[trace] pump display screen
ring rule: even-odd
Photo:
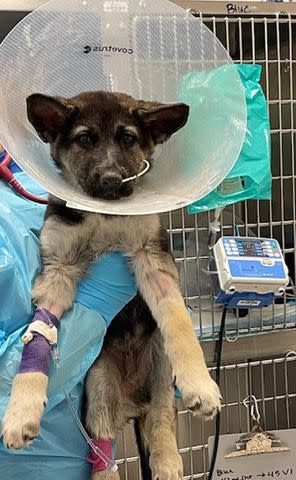
[[[235,237],[224,237],[223,240],[224,249],[227,256],[254,257],[259,257],[278,258],[282,255],[280,253],[280,248],[278,242],[273,239],[266,239]]]
[[[236,244],[239,250],[243,255],[250,256],[257,256],[263,253],[263,251],[261,243],[259,242],[240,241],[239,243],[237,240]]]

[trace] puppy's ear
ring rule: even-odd
[[[162,143],[169,139],[171,135],[183,127],[187,121],[189,113],[189,106],[183,103],[169,104],[144,103],[144,108],[137,109],[134,113],[145,127],[149,129],[155,143]]]
[[[42,140],[49,143],[53,142],[60,131],[68,120],[77,113],[78,107],[72,105],[65,99],[47,96],[40,94],[32,94],[27,99],[27,115],[30,122],[33,126]]]

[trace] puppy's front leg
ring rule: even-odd
[[[203,352],[194,332],[190,316],[185,306],[178,284],[178,274],[173,260],[169,254],[161,250],[154,241],[147,245],[133,256],[132,263],[140,291],[148,305],[161,331],[164,340],[165,350],[171,364],[176,383],[182,394],[185,405],[195,414],[199,414],[207,420],[212,419],[221,408],[219,388],[210,376],[204,360]]]
[[[50,216],[45,222],[41,235],[42,271],[35,283],[33,291],[33,298],[39,309],[39,319],[36,311],[34,320],[44,321],[46,327],[46,316],[50,317],[50,324],[57,324],[64,311],[70,307],[74,299],[77,282],[86,271],[92,258],[88,243],[88,239],[83,222],[76,225],[63,224],[56,216]],[[42,416],[47,400],[46,392],[48,383],[48,375],[50,359],[50,347],[49,340],[42,334],[34,333],[33,338],[24,348],[20,369],[13,382],[11,395],[8,407],[3,420],[2,426],[3,442],[9,448],[20,449],[29,444],[38,435]],[[45,318],[41,316],[45,311]]]

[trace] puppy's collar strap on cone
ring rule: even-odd
[[[136,179],[142,176],[147,172],[148,172],[149,168],[150,168],[150,164],[147,160],[143,159],[142,160],[145,165],[144,169],[139,173],[133,176],[125,178],[122,181],[122,183],[125,183]]]

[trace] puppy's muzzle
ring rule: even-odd
[[[147,160],[143,159],[143,167],[138,174],[128,177],[123,178],[122,173],[118,170],[107,170],[100,176],[99,181],[100,186],[103,192],[107,193],[110,192],[117,192],[122,185],[134,180],[144,175],[150,169],[150,164]]]
[[[106,171],[100,178],[100,183],[101,187],[104,191],[117,190],[120,186],[123,180],[122,176],[120,172],[110,171]]]

